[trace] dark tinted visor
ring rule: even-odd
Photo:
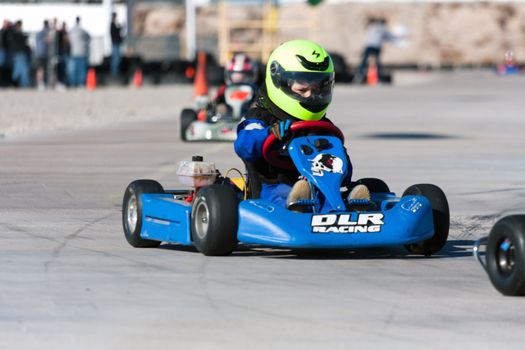
[[[334,82],[334,73],[308,72],[281,72],[281,88],[286,94],[300,102],[310,105],[326,105],[330,103],[332,98],[332,93]]]

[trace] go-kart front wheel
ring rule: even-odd
[[[151,180],[136,180],[129,184],[125,191],[122,209],[122,220],[125,237],[129,244],[136,248],[155,247],[159,246],[161,242],[152,240],[144,239],[140,236],[142,225],[142,219],[143,205],[141,195],[144,193],[164,193],[164,189],[157,181]]]
[[[186,135],[186,131],[191,123],[196,120],[197,120],[197,116],[196,112],[192,109],[183,109],[180,116],[180,134],[181,140],[186,141],[187,141]]]
[[[511,296],[525,295],[525,215],[514,215],[503,218],[496,223],[492,229],[489,236],[486,251],[486,267],[491,281],[495,288],[503,294]]]
[[[230,186],[217,184],[205,187],[199,190],[193,204],[191,215],[191,230],[193,243],[197,249],[205,255],[210,256],[222,256],[231,254],[235,249],[237,245],[238,211],[238,203],[236,195],[234,191]]]
[[[403,196],[410,195],[420,195],[426,197],[431,204],[434,229],[434,235],[429,239],[419,242],[407,245],[404,247],[413,254],[422,254],[426,256],[429,256],[440,251],[446,243],[448,237],[450,222],[450,216],[448,202],[444,192],[437,186],[430,184],[416,184],[407,188],[403,194]]]

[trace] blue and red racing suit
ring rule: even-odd
[[[287,197],[294,183],[299,179],[300,175],[296,169],[292,170],[277,169],[268,164],[262,156],[262,149],[264,142],[268,136],[272,125],[283,119],[282,112],[280,118],[274,115],[270,110],[275,110],[276,106],[268,102],[264,89],[260,89],[259,96],[255,105],[247,113],[244,120],[237,126],[237,138],[234,144],[234,148],[237,155],[246,162],[252,164],[261,182],[260,198],[266,199],[277,205],[285,207]],[[352,169],[352,165],[347,154],[348,168],[347,175],[343,182],[342,186],[350,188]],[[290,116],[287,117],[293,121],[299,121]],[[322,120],[330,122],[325,116]]]

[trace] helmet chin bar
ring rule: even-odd
[[[314,103],[300,102],[300,105],[307,110],[314,113],[320,112],[328,107],[328,105],[327,103],[321,104]]]

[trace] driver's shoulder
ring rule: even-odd
[[[276,118],[271,112],[266,109],[261,107],[257,105],[250,108],[245,115],[245,119],[248,120],[252,120],[261,122],[265,125],[270,125],[274,123],[275,123]]]

